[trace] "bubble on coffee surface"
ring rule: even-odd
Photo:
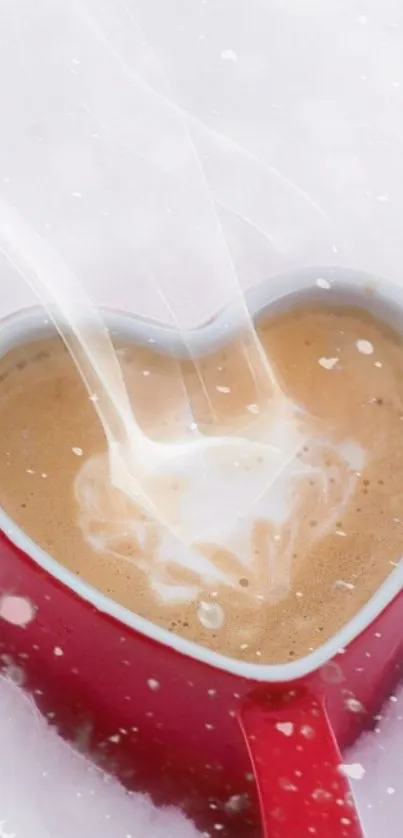
[[[216,602],[206,602],[201,600],[197,608],[197,616],[202,626],[207,629],[216,630],[223,626],[225,618],[225,614],[224,610],[220,604]]]

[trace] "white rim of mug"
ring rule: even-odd
[[[67,569],[34,542],[0,507],[0,528],[13,544],[60,583],[101,612],[152,640],[214,668],[226,671],[244,679],[270,683],[288,683],[305,677],[324,665],[366,630],[403,588],[403,559],[396,567],[367,603],[337,632],[316,650],[297,660],[278,664],[262,664],[230,658],[171,632],[136,614],[108,597]],[[317,280],[324,279],[329,283],[331,294],[327,299],[340,300],[340,293],[357,291],[357,303],[379,313],[379,303],[385,301],[393,318],[397,314],[403,324],[403,288],[364,273],[343,268],[318,268],[305,269],[271,279],[246,293],[246,301],[251,315],[256,319],[276,302],[285,301],[289,295],[299,291],[315,290],[315,296],[319,298]],[[149,319],[139,317],[131,313],[107,309],[106,314],[111,335],[126,334],[138,344],[152,343],[153,348],[167,354],[179,355],[183,353],[183,343],[176,330]],[[10,314],[0,322],[0,351],[2,355],[14,347],[46,334],[47,324],[52,335],[55,331],[42,307],[36,306]],[[225,342],[238,331],[235,305],[230,305],[206,324],[190,330],[186,336],[196,354],[204,355]],[[18,594],[25,596],[22,589]]]

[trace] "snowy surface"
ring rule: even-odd
[[[28,698],[13,683],[0,679],[0,838],[107,838],[199,838],[196,829],[179,812],[157,810],[143,795],[127,794],[113,779],[106,784],[101,774],[57,737],[38,714]],[[390,838],[402,838],[403,757],[403,694],[386,703],[379,733],[366,734],[349,756],[349,762],[361,763],[366,773],[354,786],[366,831],[366,838],[376,838],[385,833]]]

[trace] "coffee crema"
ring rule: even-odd
[[[242,433],[292,452],[275,475],[271,487],[237,520],[225,545],[219,542],[219,521],[202,521],[200,535],[191,546],[182,542],[110,484],[105,437],[90,398],[60,338],[43,338],[11,350],[0,362],[0,459],[3,463],[0,502],[11,518],[57,561],[130,610],[188,638],[231,657],[261,663],[280,663],[298,658],[317,648],[339,629],[364,605],[400,560],[403,522],[403,342],[391,328],[358,308],[300,302],[285,311],[263,318],[258,327],[261,343],[275,369],[291,410],[275,419],[272,402],[257,391],[243,361],[249,340],[239,337],[200,361],[198,375],[193,364],[159,354],[157,350],[120,340],[115,345],[138,421],[150,437],[167,441],[193,435],[195,422],[204,433]],[[246,487],[262,464],[249,457],[239,463],[228,488],[224,462],[219,477],[230,493]],[[161,502],[175,504],[179,480],[185,480],[180,496],[186,498],[186,476],[174,474],[159,487]],[[200,507],[214,484],[200,474]]]

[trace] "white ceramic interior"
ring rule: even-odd
[[[279,665],[267,665],[243,662],[226,657],[172,633],[133,613],[104,595],[58,563],[30,539],[4,511],[0,509],[0,526],[10,540],[50,574],[100,611],[108,614],[137,631],[167,646],[208,664],[246,678],[269,682],[287,682],[309,674],[331,658],[366,628],[396,595],[403,586],[403,561],[396,567],[368,603],[338,632],[314,652],[301,659]],[[403,330],[403,288],[368,275],[337,268],[315,268],[284,275],[254,288],[246,295],[248,306],[254,318],[258,318],[266,309],[284,305],[289,294],[310,293],[313,298],[335,302],[344,300],[347,289],[350,303],[354,301],[384,318],[397,329]],[[106,319],[112,336],[127,337],[140,344],[146,344],[152,338],[156,349],[179,356],[184,352],[184,341],[176,331],[152,321],[117,312],[108,311]],[[37,307],[18,312],[3,320],[0,325],[0,350],[1,356],[15,346],[55,331],[41,308]],[[230,306],[205,325],[189,332],[185,342],[199,355],[207,354],[221,344],[226,343],[239,327]],[[317,285],[318,278],[328,279],[331,286],[327,291]]]

